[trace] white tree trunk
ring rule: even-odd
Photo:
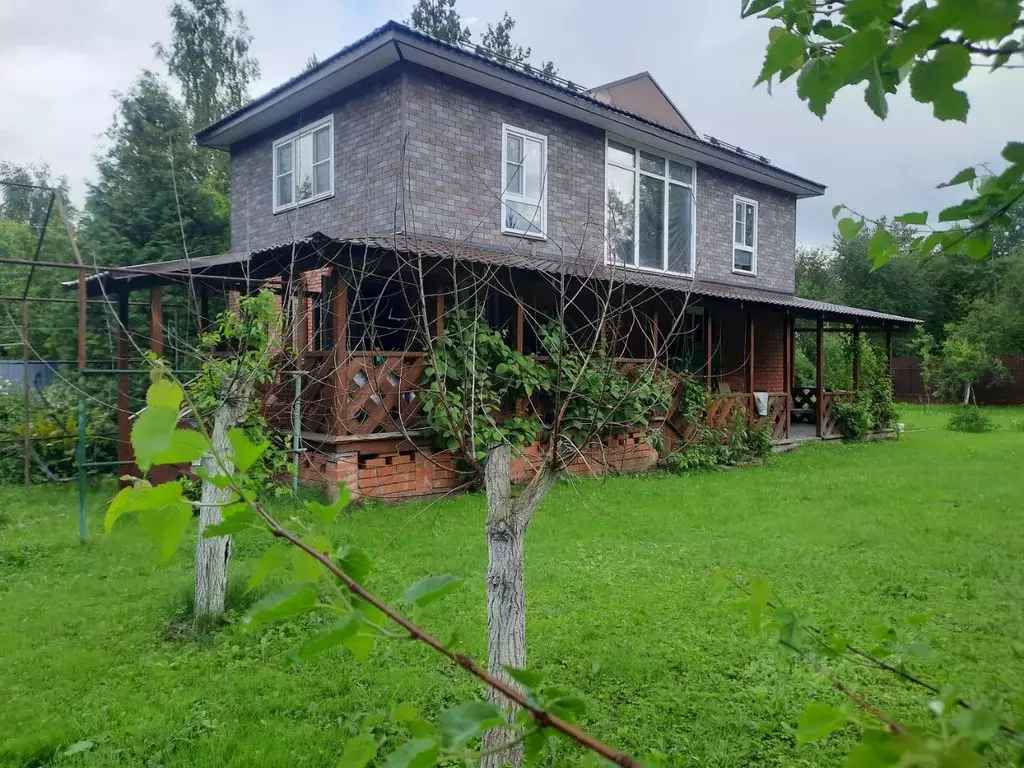
[[[230,556],[230,536],[205,538],[201,535],[207,526],[219,523],[222,519],[221,508],[231,497],[231,489],[221,489],[204,479],[202,485],[195,573],[195,616],[219,616],[224,612],[227,581],[227,567]],[[251,392],[251,384],[237,380],[235,384],[225,396],[215,414],[211,436],[212,452],[203,457],[202,468],[211,476],[217,476],[234,471],[230,457],[231,450],[227,435],[229,429],[240,424],[244,420]]]
[[[545,465],[521,494],[514,497],[511,485],[511,446],[501,445],[489,450],[485,465],[484,478],[488,509],[486,528],[489,555],[486,579],[488,635],[488,665],[491,673],[511,685],[516,685],[504,670],[506,666],[521,668],[526,667],[526,613],[524,544],[526,531],[533,514],[546,497],[556,478],[556,473]],[[522,758],[521,744],[506,751],[484,757],[481,761],[482,768],[500,768],[507,763],[518,767]],[[508,740],[508,733],[495,728],[484,735],[484,751],[499,750]],[[491,702],[506,709],[510,723],[514,717],[509,699],[492,689],[487,695]]]
[[[967,383],[965,387],[964,395],[964,399],[963,403],[966,405],[970,403],[972,395],[972,383]]]

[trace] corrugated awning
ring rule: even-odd
[[[293,261],[305,270],[338,262],[339,253],[358,246],[380,254],[391,253],[442,260],[458,260],[501,267],[554,274],[561,273],[584,279],[611,280],[639,287],[747,304],[788,309],[799,317],[892,326],[910,326],[921,324],[921,320],[890,313],[808,299],[785,293],[742,287],[582,260],[558,261],[530,253],[524,248],[497,248],[480,246],[470,242],[401,234],[344,236],[335,238],[317,232],[301,240],[279,244],[248,253],[234,252],[207,257],[139,265],[124,273],[100,272],[87,278],[89,293],[95,295],[115,292],[119,287],[137,288],[215,277],[219,279],[260,280],[287,274]],[[64,283],[69,288],[77,285],[77,280]]]

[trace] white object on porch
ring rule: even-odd
[[[767,416],[768,410],[769,392],[754,392],[753,397],[756,414],[759,416]]]

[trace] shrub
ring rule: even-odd
[[[862,402],[848,402],[835,404],[836,423],[840,432],[847,439],[864,440],[873,427],[873,418],[870,408]]]
[[[996,426],[980,408],[976,406],[966,405],[957,407],[947,423],[947,429],[954,431],[972,433],[980,433],[995,430]]]
[[[718,430],[705,427],[700,428],[684,447],[666,457],[663,464],[677,475],[692,471],[712,470],[720,466],[756,459],[765,459],[774,454],[774,444],[770,430],[767,426],[749,427],[740,422],[736,422],[727,430]]]
[[[1012,430],[1019,432],[1024,432],[1024,419],[1018,418],[1012,420],[1010,425]]]

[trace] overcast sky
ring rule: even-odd
[[[981,161],[998,162],[999,151],[1024,121],[1024,69],[990,74],[979,68],[968,79],[971,108],[969,124],[938,123],[929,110],[904,96],[891,101],[888,121],[874,119],[856,90],[842,93],[822,123],[798,100],[791,82],[776,88],[773,97],[763,87],[752,89],[763,54],[766,32],[763,22],[739,20],[739,0],[638,0],[625,4],[608,0],[521,0],[513,4],[487,0],[459,0],[459,8],[476,36],[507,9],[516,17],[516,41],[532,46],[535,60],[552,59],[564,77],[589,87],[644,70],[650,71],[697,130],[769,157],[776,165],[826,184],[830,188],[824,198],[800,203],[797,240],[810,245],[829,243],[834,229],[830,210],[839,201],[870,215],[934,209],[960,199],[961,194],[934,188],[962,167]],[[163,69],[153,56],[152,43],[170,36],[164,0],[0,0],[0,159],[18,162],[47,161],[56,174],[67,176],[79,203],[94,172],[93,157],[114,111],[113,91],[126,89],[142,68]],[[264,76],[252,91],[255,96],[300,71],[311,52],[324,58],[390,18],[405,20],[413,0],[234,0],[247,16]]]

